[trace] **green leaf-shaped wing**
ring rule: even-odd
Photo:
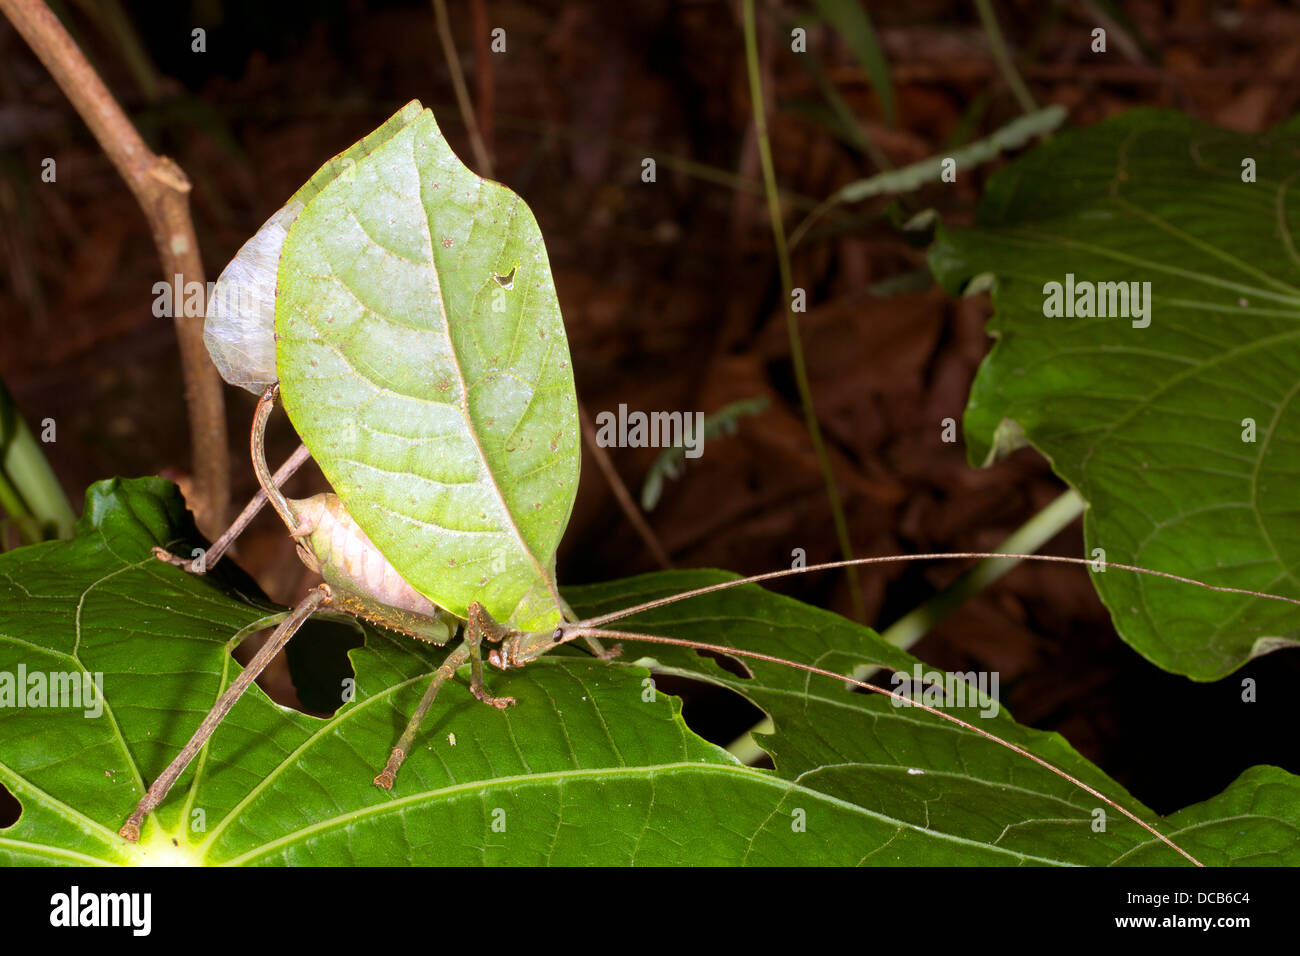
[[[277,363],[285,406],[295,426],[347,509],[404,578],[435,603],[463,617],[470,601],[482,602],[493,616],[525,630],[550,628],[561,617],[551,564],[576,494],[580,449],[576,399],[567,342],[541,233],[527,205],[509,189],[476,176],[453,155],[430,112],[425,111],[325,186],[293,223],[280,261],[276,308]]]

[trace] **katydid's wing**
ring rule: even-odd
[[[226,382],[259,394],[277,381],[274,332],[274,303],[278,262],[289,227],[308,202],[336,177],[347,174],[357,160],[376,148],[422,112],[418,101],[412,101],[374,132],[327,162],[248,240],[222,272],[208,301],[203,337],[212,360]]]
[[[276,308],[277,361],[284,404],[296,428],[352,516],[407,581],[441,607],[463,616],[470,601],[480,601],[495,618],[526,630],[549,628],[561,618],[551,565],[575,498],[580,456],[576,397],[565,332],[540,230],[527,205],[509,189],[476,176],[454,156],[430,112],[425,111],[323,188],[293,223],[280,260]]]

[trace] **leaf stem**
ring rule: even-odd
[[[806,425],[824,480],[840,549],[846,560],[853,560],[853,551],[839,490],[823,440],[813,405],[797,318],[792,306],[793,279],[766,123],[766,113],[759,71],[754,5],[753,0],[743,0],[743,20],[747,67],[756,135],[780,274],[788,329],[792,364]],[[854,617],[859,620],[865,619],[865,606],[856,569],[848,569],[848,580]]]
[[[937,624],[964,603],[1019,564],[1020,558],[985,558],[962,574],[947,587],[901,618],[881,633],[882,638],[900,648],[908,649]],[[1032,517],[1003,541],[995,551],[1010,553],[1034,553],[1083,512],[1086,503],[1078,493],[1070,489]]]
[[[1000,70],[1023,111],[1027,114],[1037,110],[1037,105],[1015,66],[1002,33],[990,0],[975,0],[975,5],[988,38],[992,54]]]

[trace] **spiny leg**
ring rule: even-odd
[[[267,503],[267,493],[260,489],[228,529],[198,558],[191,560],[176,555],[161,547],[152,548],[153,553],[158,559],[196,574],[210,570],[222,557],[234,541]],[[278,488],[284,484],[311,455],[305,445],[301,445],[270,478],[274,486]],[[201,559],[203,563],[202,568],[198,567]]]
[[[391,790],[397,774],[410,751],[420,726],[442,687],[468,659],[472,664],[471,690],[479,700],[501,709],[516,703],[513,697],[496,698],[487,694],[484,688],[480,650],[483,640],[498,641],[510,633],[494,620],[479,603],[475,602],[469,605],[464,637],[461,643],[450,652],[434,674],[424,695],[394,748],[383,770],[374,779],[374,784],[386,790]]]
[[[175,782],[211,736],[226,715],[248,687],[314,611],[331,597],[328,586],[322,584],[312,589],[307,595],[279,625],[268,640],[222,695],[206,716],[187,744],[150,787],[119,832],[120,836],[133,843],[139,839],[139,828],[145,817],[159,805]]]

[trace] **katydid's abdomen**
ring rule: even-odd
[[[303,499],[286,499],[299,524],[293,536],[300,540],[300,553],[305,563],[339,594],[334,603],[342,603],[368,619],[400,629],[422,639],[444,643],[453,629],[445,619],[445,613],[408,583],[378,549],[346,510],[336,494],[322,493]],[[393,611],[402,612],[394,619]]]

